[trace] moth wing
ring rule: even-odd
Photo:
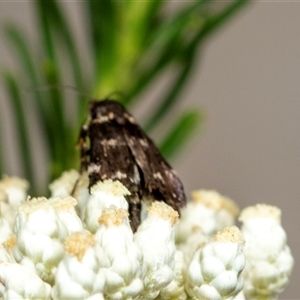
[[[90,125],[91,136],[95,137],[91,140],[90,154],[91,160],[89,176],[91,185],[95,184],[98,180],[112,179],[121,181],[129,190],[134,198],[139,199],[138,194],[140,193],[139,188],[136,168],[132,162],[134,161],[126,140],[124,135],[120,134],[122,131],[122,126],[113,120],[111,122],[97,123]]]
[[[186,198],[183,186],[177,174],[176,173],[162,156],[152,140],[148,137],[138,125],[128,122],[123,128],[124,136],[128,146],[132,154],[141,174],[141,182],[143,185],[142,189],[144,198],[149,198],[155,200],[162,200],[178,211],[182,207],[186,204]]]

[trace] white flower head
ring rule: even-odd
[[[49,201],[55,210],[56,213],[60,222],[59,221],[61,233],[64,237],[68,236],[72,233],[74,232],[81,231],[83,227],[82,222],[76,212],[75,207],[77,203],[78,203],[76,199],[70,196],[68,197],[63,197],[65,198],[57,197],[49,198],[48,202]],[[63,234],[62,230],[63,231],[64,229],[65,233]]]
[[[7,238],[6,240],[1,243],[0,248],[0,263],[4,262],[8,262],[12,263],[16,261],[15,260],[13,256],[13,249],[16,243],[16,237],[12,232]]]
[[[90,232],[75,232],[65,240],[65,253],[64,257],[59,264],[55,277],[55,283],[52,292],[52,299],[88,299],[91,297],[95,297],[95,299],[103,299],[103,293],[106,279],[103,271],[99,269],[100,264],[100,260],[105,260],[105,256],[100,247],[98,246],[94,237]]]
[[[75,170],[70,170],[62,173],[62,174],[59,178],[55,180],[50,184],[49,183],[49,188],[51,192],[51,196],[54,197],[63,197],[70,196],[74,188],[76,183],[79,179],[80,178],[80,174]]]
[[[89,199],[85,208],[85,214],[84,219],[87,229],[94,234],[99,226],[98,220],[102,212],[105,208],[109,208],[112,204],[116,207],[121,208],[128,210],[128,203],[125,197],[126,196],[131,194],[126,187],[122,183],[117,180],[110,180],[100,181],[96,184],[92,186],[90,191],[91,195]]]
[[[245,252],[247,263],[244,273],[245,282],[244,293],[247,298],[256,299],[274,299],[282,292],[288,283],[293,269],[294,261],[289,248],[285,241],[287,241],[286,234],[281,225],[281,211],[276,207],[264,204],[258,204],[255,206],[249,207],[243,210],[239,219],[243,222],[242,231],[246,241]]]
[[[14,256],[17,262],[37,270],[42,279],[50,283],[53,281],[53,277],[56,271],[56,268],[63,255],[64,251],[62,241],[73,232],[82,230],[82,224],[75,212],[74,206],[77,202],[73,197],[65,198],[50,198],[49,200],[45,198],[34,198],[23,203],[19,208],[14,228],[17,239],[14,251]]]
[[[164,288],[160,291],[159,298],[160,299],[166,299],[164,300],[171,299],[169,300],[174,299],[183,300],[187,299],[187,295],[185,291],[185,276],[184,274],[186,270],[185,271],[184,254],[180,251],[176,251],[174,259],[175,263],[174,272],[174,277],[172,281]]]
[[[27,181],[23,179],[16,177],[3,176],[2,180],[0,182],[0,189],[3,189],[6,193],[8,195],[9,203],[14,209],[17,209],[22,201],[26,200],[27,196],[27,192],[29,185]]]
[[[0,292],[4,300],[5,299],[50,299],[50,295],[51,289],[50,285],[42,281],[40,277],[31,268],[14,263],[0,263]]]
[[[201,228],[197,226],[191,229],[193,230],[190,232],[189,236],[185,237],[185,242],[177,243],[176,244],[177,249],[183,252],[185,264],[188,266],[195,253],[198,249],[203,247],[209,241],[209,237],[205,234],[203,232]]]
[[[88,189],[88,177],[87,173],[80,174],[74,170],[63,172],[60,178],[57,179],[50,184],[49,187],[52,197],[64,197],[72,195],[73,197],[77,199],[78,203],[75,208],[78,214],[82,218],[84,215],[84,210],[88,200],[90,196]]]
[[[111,208],[104,209],[98,221],[100,226],[97,230],[95,237],[97,242],[105,254],[108,259],[109,264],[101,265],[103,271],[106,277],[106,282],[105,293],[109,299],[132,299],[138,296],[144,288],[142,280],[142,260],[143,258],[141,249],[134,241],[133,233],[129,224],[128,215],[127,210],[113,206],[109,207]]]
[[[12,230],[7,220],[0,216],[0,245],[4,242],[11,236],[12,232]]]
[[[2,180],[0,182],[0,191],[1,209],[1,213],[3,217],[7,220],[12,229],[15,218],[16,212],[21,203],[26,200],[27,196],[27,192],[29,185],[27,181],[23,179],[16,177],[3,176]]]
[[[144,221],[141,224],[135,234],[135,240],[142,250],[144,258],[144,267],[146,271],[144,279],[145,290],[141,295],[141,299],[155,299],[158,295],[161,289],[170,284],[174,277],[174,267],[175,269],[174,259],[176,251],[174,234],[175,236],[175,225],[178,221],[178,213],[169,206],[163,202],[155,201],[148,209],[148,215]]]
[[[215,191],[211,190],[199,190],[192,192],[192,196],[193,200],[188,203],[181,213],[182,216],[179,224],[176,230],[176,239],[177,243],[186,243],[186,239],[198,228],[202,231],[204,235],[209,236],[226,227],[234,225],[237,216],[239,211],[235,203],[230,199],[221,195]]]
[[[245,258],[243,253],[244,239],[241,233],[237,227],[233,226],[234,227],[228,227],[216,234],[209,243],[202,248],[197,250],[188,268],[187,275],[187,281],[186,290],[191,297],[197,299],[233,299],[242,290],[243,284],[243,280],[241,273],[245,265]]]

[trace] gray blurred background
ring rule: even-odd
[[[175,164],[188,192],[200,188],[215,189],[235,200],[241,208],[259,202],[263,202],[279,206],[282,210],[282,223],[287,232],[289,245],[295,258],[294,272],[289,286],[279,299],[300,299],[300,289],[299,285],[300,269],[298,265],[300,246],[299,238],[300,220],[300,86],[300,1],[254,1],[211,39],[196,68],[195,76],[191,81],[185,95],[185,106],[198,106],[204,108],[206,115],[206,121],[197,138],[191,143],[186,151]],[[33,38],[34,31],[33,12],[29,1],[0,1],[0,24],[8,20],[14,20],[24,25]],[[7,146],[12,154],[7,163],[11,168],[13,173],[18,174],[18,162],[14,155],[14,144],[10,131],[11,126],[9,112],[4,100],[5,94],[0,84],[0,110],[8,110],[1,122],[1,131],[5,134]],[[2,32],[0,34],[0,66],[13,64],[9,49],[4,43]],[[71,12],[78,13],[78,3],[67,3]]]

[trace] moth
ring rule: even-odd
[[[131,223],[131,227],[135,231],[140,223],[141,207],[143,200],[158,200],[163,201],[179,212],[180,208],[186,204],[186,198],[183,185],[177,174],[163,157],[154,143],[137,123],[135,119],[119,102],[107,99],[102,101],[91,101],[89,109],[89,122],[82,127],[79,139],[79,144],[81,155],[81,163],[80,172],[87,171],[89,178],[89,189],[100,180],[104,180],[109,179],[118,180],[125,185],[131,194],[127,199],[129,206],[129,216]]]

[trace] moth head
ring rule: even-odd
[[[115,119],[119,122],[121,122],[124,118],[124,113],[126,113],[126,111],[124,107],[118,102],[114,100],[106,99],[107,100],[97,101],[97,100],[90,102],[90,114],[92,119],[101,119],[106,120],[107,118],[107,121]]]

